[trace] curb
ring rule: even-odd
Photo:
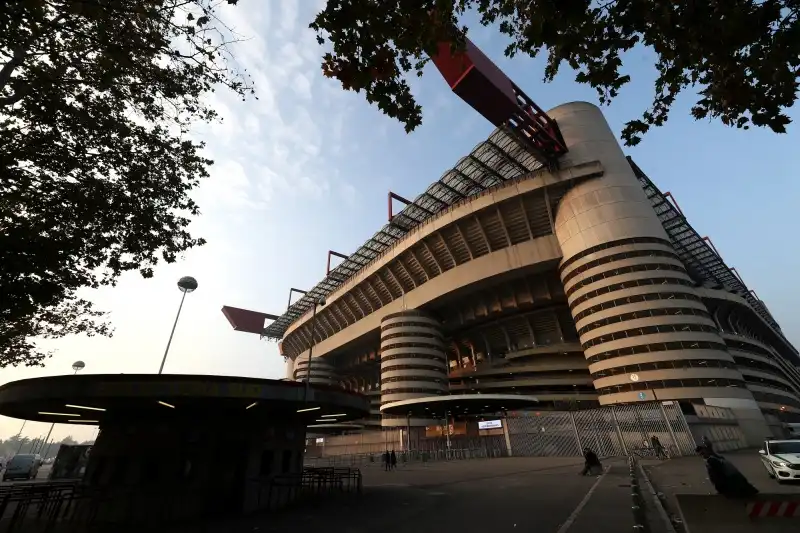
[[[667,533],[678,533],[665,507],[648,476],[646,471],[642,465],[637,462],[636,465],[645,487],[664,527]]]
[[[632,503],[632,508],[634,524],[633,529],[638,533],[650,533],[650,528],[646,517],[645,508],[645,504],[639,484],[637,473],[637,468],[638,464],[632,455],[629,459],[629,468]]]

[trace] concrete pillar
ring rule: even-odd
[[[289,380],[294,380],[294,359],[287,357],[286,360],[286,379]]]
[[[555,217],[555,233],[564,254],[559,271],[601,405],[643,401],[715,397],[753,399],[726,348],[717,326],[698,294],[690,277],[601,112],[596,106],[582,101],[557,106],[547,113],[557,121],[569,150],[561,162],[563,167],[599,160],[604,170],[603,176],[582,181],[568,191],[558,205]],[[673,368],[671,361],[688,361],[680,368]]]
[[[312,384],[327,385],[336,385],[338,382],[338,378],[332,365],[326,361],[324,357],[313,357],[311,368],[311,374],[308,381]],[[295,381],[303,382],[308,371],[308,351],[303,355],[297,356],[293,364],[292,375]]]
[[[426,313],[414,309],[384,316],[381,326],[381,404],[416,398],[442,395],[447,393],[449,386],[444,339],[439,321]],[[435,419],[406,418],[406,416],[392,417],[384,416],[382,423],[382,427],[406,427],[438,424]]]

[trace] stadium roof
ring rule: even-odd
[[[455,167],[447,171],[423,193],[398,213],[371,238],[346,259],[330,271],[326,277],[297,301],[281,316],[264,329],[262,336],[272,339],[281,339],[289,326],[309,310],[314,302],[326,297],[354,275],[373,261],[416,226],[458,201],[477,194],[497,184],[519,177],[544,166],[504,129],[496,129],[487,140],[477,145],[470,154],[460,160]]]
[[[716,286],[743,297],[758,314],[779,333],[781,329],[762,301],[754,296],[741,280],[735,275],[709,243],[694,230],[683,215],[650,180],[640,168],[628,157],[629,162],[654,208],[675,249],[687,267],[693,279]]]
[[[281,339],[290,325],[310,310],[313,303],[329,295],[345,282],[382,255],[390,247],[415,227],[440,211],[465,198],[476,195],[497,184],[518,178],[543,167],[543,163],[538,160],[506,130],[498,128],[438,180],[397,214],[371,238],[337,266],[319,283],[288,308],[286,312],[263,329],[262,336],[275,340]],[[629,162],[678,253],[696,281],[725,289],[746,299],[756,312],[780,334],[780,328],[762,301],[755,297],[712,248],[691,226],[682,214],[650,180],[638,166],[628,157]]]

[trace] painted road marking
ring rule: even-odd
[[[563,525],[558,529],[557,533],[566,533],[590,499],[593,493],[609,471],[611,467],[607,466],[604,470],[603,474],[599,477],[586,494],[582,500],[574,510]]]

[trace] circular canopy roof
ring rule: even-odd
[[[382,413],[393,415],[411,416],[415,418],[444,419],[446,414],[457,417],[474,416],[537,407],[539,402],[536,397],[530,396],[507,394],[462,394],[460,395],[434,396],[386,403],[379,408]]]
[[[310,435],[320,434],[318,435],[325,435],[341,433],[347,431],[358,431],[364,428],[363,424],[351,423],[317,423],[315,422],[307,426],[307,433]]]
[[[16,381],[0,386],[0,415],[35,421],[82,424],[98,424],[135,421],[150,422],[167,418],[176,419],[241,418],[245,421],[264,418],[276,421],[304,421],[308,424],[354,420],[365,417],[369,411],[369,400],[362,395],[337,388],[311,385],[306,398],[305,384],[298,382],[209,375],[93,375],[89,374],[49,377]]]

